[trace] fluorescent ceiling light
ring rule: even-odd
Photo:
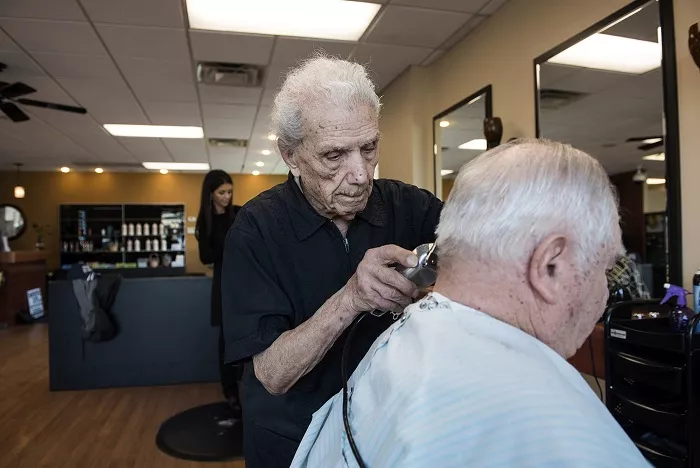
[[[271,151],[266,149],[261,151],[261,154],[267,156],[271,154]]]
[[[264,166],[264,162],[260,161],[258,161],[257,163],[256,161],[256,166],[258,167],[262,167]]]
[[[143,168],[150,170],[165,170],[188,171],[207,171],[211,168],[208,163],[189,163],[167,162],[143,162]]]
[[[642,139],[642,143],[647,144],[652,144],[657,143],[662,141],[662,138],[651,138],[643,140]]]
[[[354,41],[359,40],[378,12],[382,5],[354,1],[330,0],[186,0],[189,22],[192,29],[286,36]]]
[[[201,127],[187,126],[172,126],[150,125],[105,124],[104,127],[108,132],[114,136],[127,137],[173,138],[200,139],[204,137],[203,130]]]
[[[661,185],[666,183],[666,180],[663,178],[647,178],[646,180],[646,184],[651,185]]]
[[[441,171],[441,175],[444,176],[449,175],[455,172],[453,171],[455,170],[448,170],[444,169],[442,170]]]
[[[642,74],[660,67],[662,55],[661,46],[658,42],[645,41],[600,33],[592,35],[548,60],[551,63],[634,74]]]
[[[439,126],[443,128],[449,127],[450,126],[450,122],[446,120],[443,120],[439,122]]]
[[[655,154],[647,155],[643,157],[644,160],[657,161],[665,161],[665,153],[658,153],[660,154]]]
[[[252,170],[252,175],[257,176],[261,173],[260,172],[256,170],[254,170],[253,172]]]
[[[459,149],[480,150],[487,150],[487,143],[485,139],[474,139],[469,141],[458,146]]]

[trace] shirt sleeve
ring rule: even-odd
[[[250,214],[243,210],[239,215],[233,228],[229,231],[225,244],[222,271],[222,312],[225,342],[225,362],[237,362],[246,360],[268,348],[280,335],[291,328],[292,307],[286,295],[276,280],[273,264],[268,247]]]

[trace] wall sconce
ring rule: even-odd
[[[15,163],[14,165],[16,166],[17,170],[16,184],[14,188],[14,197],[17,199],[22,199],[25,197],[26,191],[25,193],[25,188],[21,185],[20,184],[20,170],[23,164],[19,163]]]

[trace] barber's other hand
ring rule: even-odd
[[[344,294],[352,311],[356,313],[374,310],[400,312],[411,303],[413,298],[417,297],[419,291],[416,285],[389,266],[399,264],[408,267],[416,267],[418,258],[412,252],[395,245],[387,245],[377,248],[368,250],[356,271],[344,288]]]

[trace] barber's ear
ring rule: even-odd
[[[286,144],[278,139],[278,147],[280,154],[292,173],[296,177],[300,177],[300,172],[296,156],[293,152],[288,150]]]
[[[536,248],[531,257],[528,274],[530,282],[532,286],[546,303],[553,304],[557,302],[557,297],[564,292],[561,291],[563,276],[570,265],[569,252],[570,247],[569,240],[564,235],[551,235],[544,239]]]

